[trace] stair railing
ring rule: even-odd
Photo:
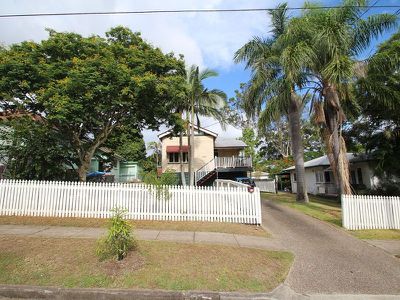
[[[216,166],[215,165],[215,160],[214,158],[208,162],[196,171],[195,172],[195,184],[211,172],[215,170]]]

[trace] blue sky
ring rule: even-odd
[[[269,31],[269,18],[265,12],[237,12],[233,13],[201,13],[138,15],[92,16],[9,18],[0,19],[0,43],[6,45],[27,40],[39,41],[46,38],[45,28],[49,27],[59,31],[73,31],[86,36],[92,34],[104,35],[105,31],[114,26],[123,25],[140,32],[147,41],[167,52],[183,53],[188,65],[193,64],[214,69],[219,73],[218,77],[207,80],[205,83],[208,88],[218,88],[224,90],[230,98],[234,95],[234,91],[239,88],[239,83],[249,80],[249,72],[244,70],[242,65],[235,65],[232,60],[234,51],[254,36],[267,36]],[[1,0],[0,5],[1,14],[44,12],[74,12],[164,9],[225,8],[272,8],[282,1],[276,0],[261,1],[259,0],[154,0],[150,1],[112,0],[70,0],[66,1],[38,0]],[[225,137],[238,137],[241,133],[239,129],[230,126],[224,133],[218,124],[207,128]],[[362,58],[373,52],[377,44],[388,38],[394,32],[388,32],[381,38],[373,43],[369,49],[363,53]],[[157,132],[144,131],[145,142],[157,140]],[[377,5],[400,5],[400,0],[378,0]],[[371,9],[363,18],[373,13],[388,12],[394,12],[396,9]],[[305,2],[301,0],[289,0],[289,7],[299,7]],[[322,5],[337,5],[341,1],[331,0],[321,0]],[[207,126],[215,123],[215,121],[205,118],[202,126]],[[377,0],[370,0],[372,4]]]

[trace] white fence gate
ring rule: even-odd
[[[141,184],[102,183],[55,182],[42,181],[0,180],[0,215],[35,216],[63,217],[98,218],[107,218],[111,216],[113,208],[120,207],[127,209],[127,218],[138,220],[200,221],[246,223],[251,224],[261,224],[261,206],[259,189],[255,189],[253,193],[249,193],[247,189],[207,187],[169,186],[157,187]]]
[[[400,229],[400,197],[387,197],[381,196],[359,195],[342,195],[342,219],[343,227],[350,230],[371,229]]]
[[[261,190],[259,191],[265,192],[276,193],[276,184],[274,179],[270,180],[260,179],[254,179],[255,185]]]

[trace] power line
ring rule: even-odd
[[[371,6],[362,13],[358,18],[361,19],[363,15],[364,15],[373,7],[381,0],[376,0],[372,6]]]
[[[152,14],[185,13],[215,13],[220,12],[224,13],[233,12],[260,12],[273,11],[278,10],[275,8],[240,8],[236,9],[187,9],[165,10],[146,10],[124,11],[113,11],[91,12],[75,12],[53,13],[38,13],[16,14],[6,14],[0,15],[0,18],[32,17],[60,16],[70,16],[103,15],[111,15],[134,14]],[[340,9],[344,7],[340,6],[322,6],[320,7],[290,7],[286,9],[291,10],[299,10],[322,9]],[[400,11],[400,5],[386,5],[374,6],[367,5],[363,6],[352,6],[354,7],[371,9],[372,8],[376,9],[379,8],[395,8],[399,9],[397,12]]]

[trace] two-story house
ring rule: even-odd
[[[231,138],[219,138],[218,134],[204,128],[193,125],[195,131],[194,142],[191,146],[194,157],[193,166],[193,171],[195,175],[195,185],[211,185],[215,179],[234,179],[238,177],[243,177],[247,176],[247,172],[252,170],[252,161],[250,157],[244,157],[244,149],[246,145],[243,141]],[[179,140],[179,136],[174,136],[170,129],[158,135],[162,145],[161,154],[161,166],[162,172],[169,170],[173,170],[179,174],[181,171]],[[188,141],[186,134],[183,138],[182,148],[183,156],[183,170],[188,178],[188,154],[189,150]]]

